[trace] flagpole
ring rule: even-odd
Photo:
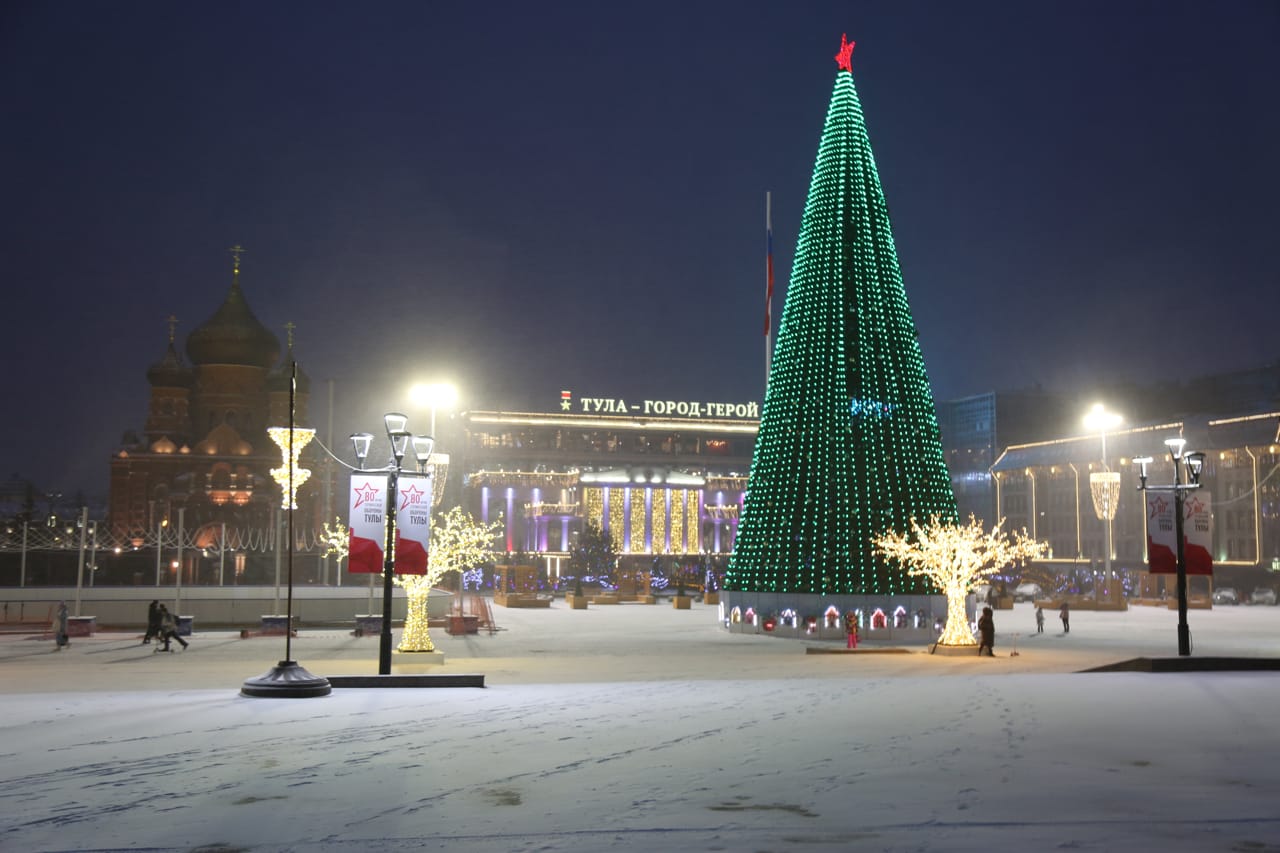
[[[772,328],[771,305],[773,293],[774,280],[772,256],[771,191],[766,191],[766,295],[765,318],[765,384],[766,396],[771,368],[771,332]]]

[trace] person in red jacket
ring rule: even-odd
[[[855,613],[850,612],[845,615],[845,625],[847,637],[847,648],[856,650],[858,642],[858,620]]]

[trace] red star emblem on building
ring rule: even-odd
[[[408,507],[420,504],[425,493],[424,491],[417,488],[416,485],[411,484],[408,489],[404,489],[400,490],[402,501],[400,508],[401,512]]]
[[[355,489],[356,501],[354,507],[357,508],[366,503],[371,503],[378,498],[379,490],[370,483],[366,483],[364,487]]]
[[[1164,498],[1157,495],[1150,503],[1151,513],[1150,518],[1154,518],[1163,513],[1168,509],[1168,501]]]

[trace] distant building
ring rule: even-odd
[[[532,553],[567,552],[583,523],[593,522],[612,534],[622,555],[674,555],[723,554],[732,551],[758,424],[758,404],[695,404],[609,398],[576,398],[567,390],[546,412],[468,411],[460,416],[464,436],[461,448],[448,448],[460,473],[463,507],[483,522],[503,521],[499,549]]]
[[[172,535],[182,509],[185,538],[199,549],[220,540],[223,524],[234,531],[271,530],[282,498],[268,471],[281,465],[281,452],[267,436],[267,427],[289,424],[292,346],[281,361],[279,339],[254,316],[241,289],[239,253],[236,249],[231,287],[218,310],[186,338],[187,363],[176,349],[174,321],[171,317],[167,351],[145,373],[152,390],[142,431],[127,433],[111,459],[107,527],[115,537],[140,544],[154,541],[158,528],[167,527]],[[298,369],[295,417],[299,426],[306,425],[309,379]],[[314,512],[313,492],[305,489],[299,495],[300,508]],[[184,568],[198,580],[197,555]]]
[[[1004,447],[1059,433],[1073,418],[1073,401],[1067,396],[1037,391],[991,392],[937,403],[937,409],[944,454],[948,465],[960,520],[965,521],[971,515],[991,525],[1000,518],[991,473],[992,466]]]
[[[1173,483],[1173,474],[1164,439],[1181,436],[1187,440],[1187,449],[1207,452],[1199,494],[1211,502],[1214,568],[1272,569],[1280,563],[1280,410],[1273,410],[1236,416],[1187,418],[1123,428],[1107,433],[1107,467],[1121,474],[1119,498],[1111,535],[1113,568],[1140,569],[1146,564],[1147,518],[1145,499],[1139,491],[1133,457],[1154,456],[1148,481],[1154,484]],[[1095,570],[1105,563],[1106,526],[1095,511],[1089,475],[1104,469],[1100,434],[1074,436],[1009,446],[992,466],[998,509],[1010,528],[1026,530],[1051,545],[1046,565],[1059,571],[1083,567]]]

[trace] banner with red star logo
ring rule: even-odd
[[[384,571],[385,557],[387,494],[389,478],[387,474],[354,473],[351,478],[350,495],[348,570],[353,573],[380,573]],[[395,573],[423,575],[427,573],[430,536],[430,516],[432,505],[432,478],[429,474],[400,473],[397,484]]]
[[[398,479],[397,530],[395,569],[398,574],[426,575],[427,571],[430,540],[430,517],[432,506],[432,477],[427,474],[406,474],[400,474]]]
[[[354,473],[351,478],[350,495],[348,570],[353,573],[381,573],[384,568],[385,516],[387,497],[387,474]]]
[[[1212,553],[1211,492],[1201,489],[1187,493],[1183,503],[1184,514],[1183,523],[1184,555],[1187,575],[1213,575]],[[1176,547],[1176,503],[1172,497],[1153,492],[1147,492],[1147,522],[1149,570],[1151,574],[1177,574]]]

